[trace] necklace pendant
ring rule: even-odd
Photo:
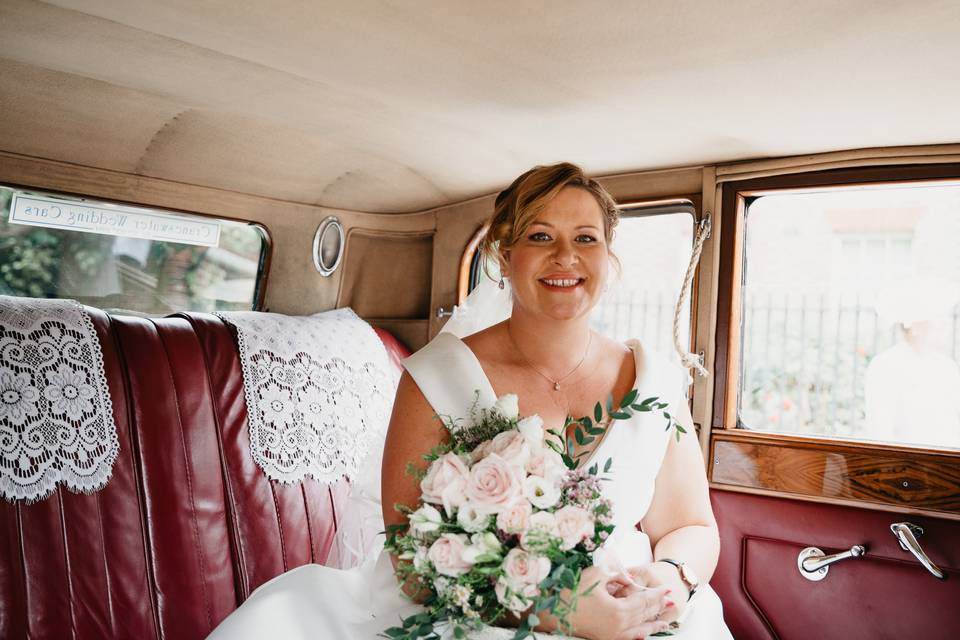
[[[560,390],[560,386],[559,382],[555,382],[554,385],[554,390],[558,391]]]

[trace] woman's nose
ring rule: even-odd
[[[575,264],[578,259],[576,248],[570,243],[562,242],[558,242],[555,246],[553,257],[554,262],[560,266],[569,266]]]

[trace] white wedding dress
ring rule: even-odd
[[[290,571],[261,586],[209,636],[218,640],[243,640],[270,637],[298,640],[332,639],[343,640],[371,640],[419,608],[401,596],[387,553],[377,553],[362,565],[348,571],[310,564]],[[647,536],[635,528],[651,504],[657,474],[672,432],[665,432],[663,418],[657,413],[637,413],[629,420],[615,422],[593,454],[590,462],[612,458],[611,481],[604,484],[607,496],[613,501],[616,530],[598,553],[597,562],[612,570],[649,563],[653,558]],[[468,421],[467,411],[479,393],[480,406],[491,406],[497,397],[473,352],[457,337],[445,332],[403,363],[438,415],[458,416]],[[627,343],[635,355],[639,398],[657,396],[673,405],[685,401],[686,372],[661,356],[645,351],[637,341]],[[687,640],[727,640],[732,638],[723,621],[721,603],[711,588],[705,584],[695,595],[680,628],[672,637]],[[474,640],[508,640],[514,630],[489,628],[471,635]]]

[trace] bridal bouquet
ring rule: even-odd
[[[567,419],[564,430],[575,424],[574,436],[566,439],[558,430],[546,430],[539,415],[519,418],[517,395],[502,395],[491,409],[473,409],[473,424],[467,429],[441,416],[452,438],[425,456],[430,463],[425,473],[411,466],[408,471],[420,478],[421,504],[415,511],[398,504],[398,509],[407,514],[409,524],[388,526],[386,548],[402,560],[397,567],[398,578],[422,596],[425,610],[403,620],[400,626],[384,630],[385,637],[397,640],[433,639],[443,637],[466,638],[469,631],[501,622],[511,613],[519,620],[514,640],[530,637],[545,611],[556,618],[561,632],[572,633],[569,618],[579,598],[588,595],[592,587],[577,593],[582,570],[593,564],[593,553],[613,532],[611,503],[602,496],[601,477],[610,471],[612,460],[608,459],[601,470],[596,463],[585,469],[576,469],[581,456],[574,456],[574,440],[583,447],[604,433],[602,406],[598,402],[593,418]],[[656,397],[635,404],[637,392],[633,389],[616,408],[609,398],[606,409],[611,420],[631,418],[631,411],[663,410],[668,426],[683,432]]]

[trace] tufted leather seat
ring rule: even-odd
[[[96,309],[88,309],[101,342],[120,443],[112,479],[104,489],[89,496],[62,490],[31,506],[0,501],[0,638],[203,638],[262,583],[288,570],[307,563],[325,563],[331,546],[338,516],[334,499],[344,486],[330,487],[311,481],[289,486],[269,481],[250,458],[242,373],[232,329],[214,316],[194,313],[155,319],[110,316]],[[409,352],[390,335],[378,330],[395,364]]]

